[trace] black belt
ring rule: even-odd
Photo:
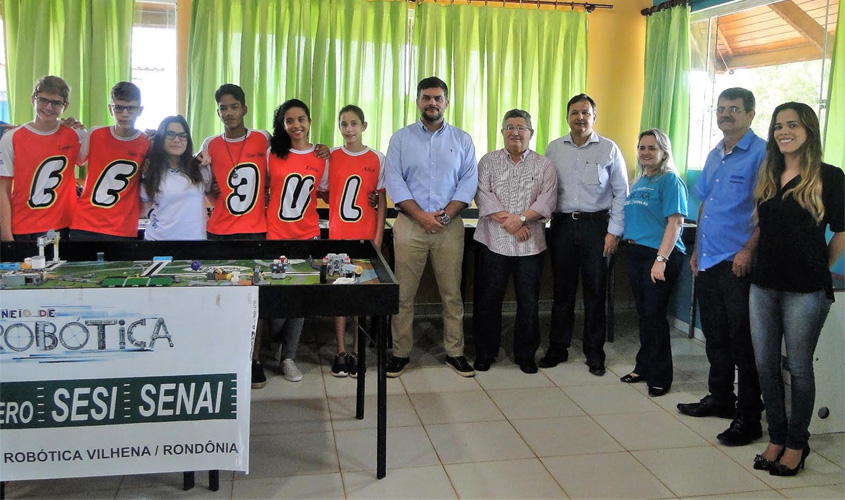
[[[596,212],[578,212],[578,211],[570,213],[556,212],[553,215],[553,217],[570,219],[578,221],[579,220],[593,220],[598,219],[607,220],[609,217],[609,210],[603,210]]]

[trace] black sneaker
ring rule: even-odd
[[[453,357],[447,356],[446,359],[446,364],[452,368],[458,374],[463,377],[475,377],[475,372],[468,362],[464,356]]]
[[[346,363],[347,365],[349,376],[353,378],[357,378],[358,372],[358,360],[357,353],[352,353],[347,356]]]
[[[266,385],[267,381],[262,365],[257,361],[253,361],[251,371],[251,389],[258,389],[262,388]]]
[[[332,365],[331,375],[335,377],[346,377],[349,373],[347,362],[347,356],[345,352],[336,355],[333,366]]]
[[[408,357],[402,357],[392,356],[389,360],[386,369],[386,373],[387,377],[394,378],[399,377],[405,370],[410,360]]]

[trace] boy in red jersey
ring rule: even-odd
[[[66,237],[76,207],[76,185],[74,177],[74,170],[80,147],[81,132],[59,124],[59,118],[69,104],[70,88],[64,80],[55,76],[44,76],[36,82],[31,100],[35,113],[35,120],[5,133],[0,141],[0,237],[3,241],[22,240],[34,240],[50,229],[58,230]]]
[[[333,149],[330,158],[331,167],[328,178],[329,239],[363,239],[372,240],[377,249],[381,247],[386,215],[384,180],[384,155],[365,146],[361,136],[368,126],[360,107],[347,104],[338,114],[339,126],[345,142],[344,146]],[[353,327],[353,345],[351,353],[345,353],[345,337],[346,317],[336,317],[337,352],[331,373],[334,377],[357,376],[358,331],[357,318]],[[378,194],[378,208],[371,207],[367,196],[375,190]]]
[[[269,135],[266,131],[246,129],[244,119],[248,112],[245,94],[240,86],[233,84],[223,84],[216,90],[217,113],[224,126],[224,133],[205,139],[201,147],[201,158],[210,164],[215,183],[220,193],[209,197],[213,202],[213,210],[207,225],[207,240],[264,240],[266,231],[265,202],[267,167],[266,155],[269,143]],[[253,349],[251,377],[251,388],[256,389],[265,387],[267,379],[259,360],[265,318],[261,317],[258,321]]]
[[[116,84],[111,90],[111,103],[108,110],[116,122],[111,126],[93,127],[84,138],[79,156],[79,164],[88,164],[86,179],[83,192],[78,201],[70,233],[71,240],[137,240],[139,218],[141,209],[140,196],[140,170],[150,146],[150,139],[135,127],[135,122],[142,112],[140,89],[134,83],[122,81]]]
[[[267,165],[266,156],[269,143],[269,134],[265,131],[246,129],[244,119],[248,111],[243,90],[239,85],[225,84],[216,90],[217,113],[224,125],[224,133],[205,139],[200,150],[210,160],[213,176],[221,192],[214,201],[214,207],[207,228],[208,240],[242,239],[263,240],[267,231],[265,215],[265,200]]]

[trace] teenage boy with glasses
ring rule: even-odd
[[[114,125],[94,127],[84,137],[79,157],[79,165],[88,163],[87,174],[82,194],[78,200],[70,234],[72,240],[128,240],[137,239],[139,218],[141,209],[140,196],[140,170],[150,145],[150,139],[135,127],[135,122],[142,112],[140,89],[135,84],[123,81],[116,84],[111,91],[110,113],[114,119]]]
[[[51,229],[58,230],[66,236],[76,208],[76,185],[74,177],[74,166],[77,162],[82,132],[60,124],[59,119],[69,104],[70,88],[64,80],[55,76],[44,76],[36,82],[31,100],[35,113],[33,121],[5,133],[0,140],[0,237],[3,241],[22,240],[33,241]]]

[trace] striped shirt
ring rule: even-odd
[[[556,205],[558,179],[555,169],[549,159],[530,150],[526,150],[519,162],[514,163],[506,149],[502,149],[487,154],[478,162],[478,188],[475,199],[479,210],[479,219],[474,238],[495,253],[507,256],[525,256],[536,255],[546,249],[544,219],[550,218]],[[503,211],[514,214],[520,214],[529,209],[541,215],[543,219],[526,223],[532,233],[528,241],[518,242],[516,236],[509,233],[489,215]]]

